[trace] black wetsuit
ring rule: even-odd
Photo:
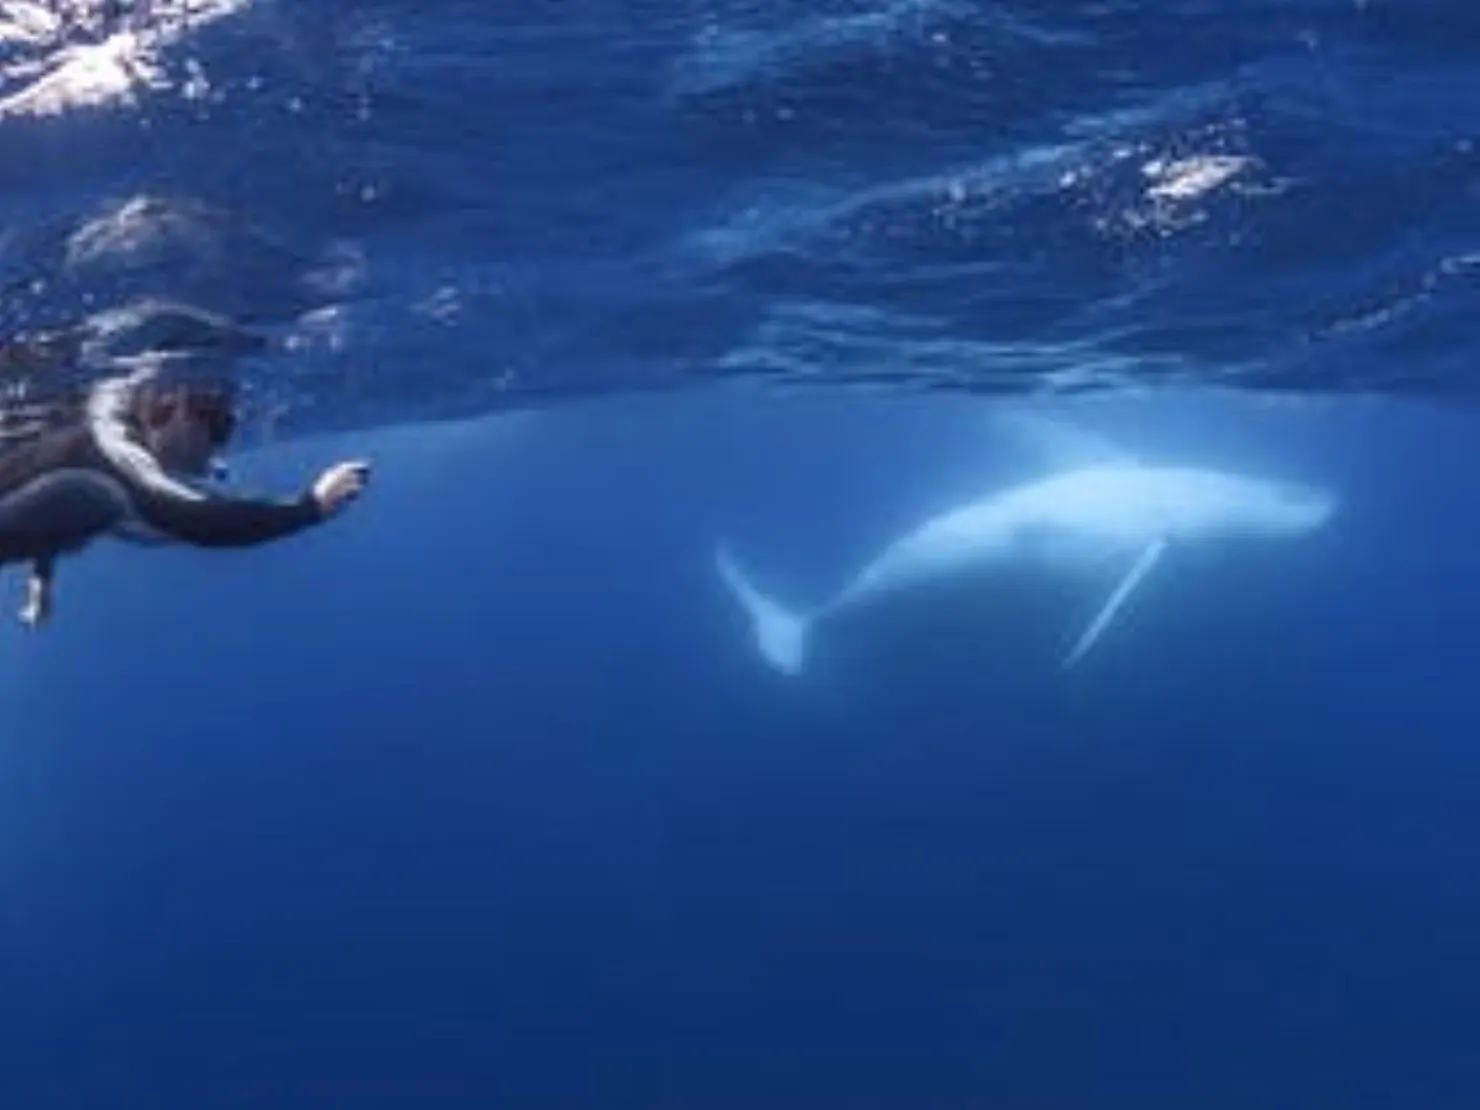
[[[28,560],[46,577],[56,556],[78,550],[98,536],[214,547],[243,547],[274,540],[321,522],[324,514],[310,493],[290,501],[245,500],[211,495],[163,475],[134,439],[130,455],[106,449],[95,426],[86,421],[50,430],[0,453],[0,564]]]

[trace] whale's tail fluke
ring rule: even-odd
[[[722,581],[749,617],[757,648],[766,662],[780,673],[790,676],[799,675],[803,668],[810,621],[807,616],[794,613],[764,595],[751,584],[725,546],[719,546],[715,553],[715,567]]]

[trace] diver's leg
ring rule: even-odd
[[[53,606],[53,586],[55,570],[55,556],[45,555],[33,560],[28,583],[28,592],[26,604],[20,611],[20,619],[28,628],[38,628],[49,620]]]

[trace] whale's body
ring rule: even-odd
[[[819,623],[888,596],[909,594],[996,564],[1026,562],[1056,571],[1099,565],[1118,558],[1129,561],[1127,571],[1065,660],[1067,666],[1079,660],[1099,638],[1131,593],[1168,549],[1179,545],[1300,536],[1321,526],[1335,510],[1335,499],[1322,489],[1191,467],[1157,467],[1119,459],[1108,463],[1076,467],[1000,491],[937,516],[888,544],[830,599],[806,613],[794,613],[757,591],[723,544],[716,552],[716,566],[722,580],[748,613],[761,655],[777,670],[795,676],[804,669],[808,638]]]

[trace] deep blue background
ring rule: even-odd
[[[0,617],[0,1110],[459,1107],[885,1110],[1318,1107],[1471,1110],[1480,1094],[1475,653],[1474,326],[1480,265],[1480,11],[1471,0],[1105,3],[1100,0],[695,0],[689,3],[258,0],[162,50],[163,85],[106,109],[17,118],[10,97],[82,39],[158,26],[167,0],[139,0],[55,41],[0,52],[0,339],[161,297],[219,313],[269,340],[230,370],[245,383],[242,478],[287,490],[344,453],[376,459],[374,489],[334,527],[250,554],[102,548],[62,567],[56,626],[34,637]],[[1219,400],[1132,395],[1084,415],[1139,452],[1331,485],[1343,508],[1317,537],[1168,559],[1085,668],[1061,675],[1057,657],[1099,598],[1068,589],[1050,605],[1008,589],[825,637],[805,682],[785,682],[760,665],[709,561],[723,537],[775,594],[798,605],[823,596],[882,541],[942,506],[1037,469],[990,432],[986,394],[1171,381],[1239,387]],[[716,388],[657,399],[647,389],[739,377],[821,387],[781,403]],[[1227,181],[1180,197],[1156,192],[1169,163],[1236,164]],[[837,386],[863,378],[937,393],[862,399]],[[532,408],[465,427],[417,420]]]
[[[820,647],[816,677],[790,684],[761,667],[707,563],[714,537],[727,534],[787,597],[818,594],[922,505],[1007,479],[1034,464],[986,436],[985,408],[962,402],[803,398],[772,404],[721,395],[574,407],[510,421],[303,444],[242,460],[243,480],[281,486],[349,450],[378,460],[373,494],[333,528],[251,555],[101,549],[62,570],[57,625],[39,637],[4,633],[8,725],[3,764],[3,1036],[0,1064],[8,1102],[33,1109],[174,1106],[704,1106],[1467,1106],[1480,1080],[1469,1034],[1480,972],[1474,959],[1477,763],[1469,633],[1480,606],[1464,514],[1474,460],[1466,419],[1419,409],[1242,410],[1225,402],[1129,401],[1082,417],[1156,452],[1331,482],[1344,507],[1324,536],[1170,563],[1084,670],[1063,676],[1051,651],[1073,632],[940,616],[920,627],[859,626],[857,651]]]

